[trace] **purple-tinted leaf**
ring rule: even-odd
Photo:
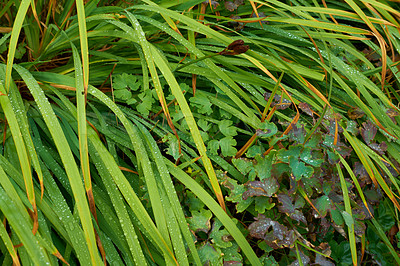
[[[256,221],[251,224],[250,225],[248,228],[250,235],[255,238],[260,239],[264,239],[265,235],[268,231],[268,230],[272,225],[273,221],[269,218],[266,218],[264,215],[260,214],[259,214],[257,218],[254,218]]]
[[[325,236],[329,229],[331,225],[329,221],[324,217],[321,218],[320,228],[319,228],[318,232],[321,236]]]
[[[238,6],[243,4],[244,2],[244,0],[234,0],[234,3]]]
[[[272,107],[276,106],[274,107],[279,110],[283,110],[287,108],[291,105],[291,102],[288,100],[283,98],[279,95],[277,95],[275,94],[271,104]],[[271,96],[271,93],[267,92],[265,93],[264,94],[264,99],[268,101]]]
[[[336,151],[344,158],[348,157],[352,154],[350,153],[354,150],[351,148],[352,147],[346,146],[342,143],[338,143],[337,148],[336,146]]]
[[[289,100],[283,99],[283,101],[282,102],[275,105],[275,106],[277,110],[283,110],[288,108],[289,106],[290,108],[291,102],[287,101]]]
[[[293,247],[297,237],[294,231],[292,230],[287,230],[287,228],[277,222],[273,222],[275,223],[272,225],[273,229],[272,233],[266,235],[264,239],[269,246],[275,249],[283,248],[288,247]]]
[[[361,236],[365,234],[366,227],[365,222],[361,221],[357,221],[357,219],[354,223],[354,230],[356,235],[361,237]]]
[[[372,181],[370,178],[368,173],[363,165],[359,162],[355,162],[353,170],[354,175],[357,177],[358,182],[359,182],[361,187],[362,187],[366,184],[370,184]]]
[[[291,169],[288,164],[284,163],[276,163],[272,165],[271,176],[272,176],[277,179],[281,178],[282,176],[287,177],[285,176],[290,176],[291,172]]]
[[[289,215],[289,217],[299,222],[301,221],[302,222],[305,224],[307,224],[306,218],[305,217],[302,211],[301,211],[297,209],[294,212]]]
[[[279,194],[278,197],[279,202],[283,205],[278,206],[278,209],[282,212],[286,214],[291,218],[299,222],[301,221],[302,222],[305,224],[307,224],[307,222],[303,214],[299,209],[298,211],[292,203],[292,200],[288,195],[284,194]]]
[[[313,191],[317,190],[318,191],[322,191],[322,185],[320,179],[317,178],[313,176],[314,177],[308,178],[304,178],[301,180],[301,184],[302,182],[304,186],[306,192],[310,194],[310,195],[314,193]]]
[[[297,194],[294,200],[294,208],[296,209],[303,208],[305,205],[305,201],[303,197],[299,194]]]
[[[236,9],[237,9],[238,5],[230,1],[226,1],[225,4],[225,8],[228,10],[232,12],[233,11]]]
[[[392,118],[393,117],[399,116],[400,115],[398,111],[396,109],[390,108],[386,111],[386,113],[387,115]]]
[[[219,6],[219,2],[214,0],[209,1],[211,0],[207,0],[202,3],[204,4],[210,4],[210,1],[213,9],[214,7],[214,9]]]
[[[399,174],[400,166],[398,162],[396,161],[392,161],[392,163],[394,167],[392,167],[392,165],[388,163],[384,162],[382,163],[388,168],[389,172],[394,176],[392,177],[397,177]]]
[[[336,129],[336,124],[340,121],[339,118],[336,122],[336,120],[324,120],[323,123],[327,129],[328,130],[328,134],[333,135],[335,135]],[[343,128],[339,125],[337,125],[337,131],[338,133],[342,133],[343,132]]]
[[[302,124],[299,128],[295,123],[292,127],[292,129],[289,133],[289,138],[290,140],[295,142],[295,144],[300,144],[304,143],[305,138],[306,136],[306,132],[303,125]]]
[[[278,195],[278,199],[281,204],[278,208],[281,212],[289,214],[294,212],[295,210],[294,206],[292,203],[292,199],[287,195],[282,193]]]
[[[387,144],[384,142],[383,142],[379,144],[375,143],[370,143],[368,146],[380,155],[384,155],[385,151],[386,153],[387,148]]]
[[[264,239],[269,246],[275,249],[286,247],[293,247],[294,243],[297,238],[293,230],[289,230],[278,222],[265,217],[264,215],[259,214],[255,221],[248,228],[251,236],[260,239]],[[272,230],[269,229],[272,227]]]
[[[299,249],[300,259],[302,263],[302,265],[308,265],[310,261],[310,258],[303,253],[301,249]],[[300,266],[300,262],[298,260],[294,261],[294,262],[289,265],[291,266]],[[295,250],[294,252],[296,252]]]
[[[336,193],[335,191],[331,191],[328,196],[330,200],[334,203],[340,203],[340,205],[343,201],[343,195],[340,191],[340,194]],[[336,182],[334,185],[338,185]]]
[[[319,218],[325,217],[326,216],[328,211],[330,211],[333,207],[330,199],[325,195],[324,195],[314,200],[314,205],[317,210],[318,210],[320,215]]]
[[[361,118],[365,115],[365,113],[362,109],[358,108],[355,108],[348,110],[348,115],[350,119],[355,120]]]
[[[393,109],[388,109],[386,112],[386,113],[393,122],[395,124],[397,124],[397,122],[395,118],[395,117],[400,115],[398,111],[397,113],[397,110]]]
[[[379,192],[374,189],[370,189],[372,190],[366,190],[364,193],[364,194],[368,201],[370,201],[372,203],[377,203],[381,201],[379,200],[383,197],[382,196]]]
[[[297,181],[303,178],[309,178],[313,175],[314,171],[314,170],[311,166],[307,166],[302,162],[298,160],[299,159],[293,157],[289,157],[289,164]]]
[[[265,179],[262,181],[254,181],[248,182],[244,185],[246,186],[248,190],[243,193],[243,198],[245,201],[248,197],[261,196],[271,197],[272,196],[278,191],[279,187],[279,185],[276,179],[271,177],[272,178]]]
[[[316,255],[315,262],[317,265],[324,266],[335,266],[335,264],[327,259],[327,258],[317,253]]]
[[[258,17],[261,18],[265,18],[266,16],[264,12],[258,12]],[[257,14],[255,14],[255,11],[252,15],[252,18],[257,18]],[[261,23],[269,23],[265,20],[261,20]]]
[[[298,106],[301,110],[310,116],[313,117],[313,112],[307,103],[299,103]]]
[[[361,135],[366,143],[366,144],[370,144],[373,139],[374,139],[377,132],[377,128],[376,127],[372,122],[368,120],[369,121],[362,123],[363,127],[360,129]]]
[[[241,17],[239,16],[233,15],[229,17],[233,20],[227,23],[235,29],[235,30],[239,30],[243,29],[244,25],[244,23],[242,22],[234,21],[237,20],[241,20]]]

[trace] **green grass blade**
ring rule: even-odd
[[[79,215],[84,231],[91,258],[92,263],[95,264],[101,263],[101,260],[98,254],[92,222],[90,213],[79,171],[66,138],[64,134],[59,134],[63,131],[51,106],[37,82],[27,70],[17,65],[16,64],[15,68],[26,83],[39,107],[46,124],[53,138],[56,145],[66,171],[71,185]]]
[[[9,88],[12,79],[11,75],[13,67],[14,58],[16,51],[19,37],[23,23],[24,22],[27,11],[30,5],[31,0],[22,0],[19,6],[19,8],[16,17],[14,21],[13,28],[9,45],[7,57],[7,64],[5,78],[5,91],[8,92]]]
[[[24,217],[23,215],[15,205],[12,199],[7,196],[3,188],[0,188],[0,208],[1,210],[7,218],[8,221],[20,240],[23,244],[26,250],[34,264],[39,265],[46,265],[50,263],[47,255],[44,249],[39,245],[38,241],[31,231],[31,224],[28,217]],[[21,219],[23,217],[26,219]]]
[[[338,170],[340,180],[345,208],[346,216],[349,216],[345,219],[348,229],[348,234],[353,265],[358,265],[357,262],[357,252],[355,236],[354,225],[354,219],[352,215],[352,211],[351,206],[347,185],[343,175],[343,173],[341,169],[339,164],[336,164],[337,172]],[[352,221],[347,221],[350,220]]]

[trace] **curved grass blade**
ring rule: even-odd
[[[178,222],[181,231],[191,252],[190,253],[193,257],[197,265],[202,265],[197,251],[195,246],[193,242],[192,234],[190,232],[183,212],[173,184],[167,168],[163,160],[163,156],[161,154],[158,147],[153,138],[147,130],[139,123],[135,123],[144,136],[144,138],[149,146],[151,152],[157,166],[158,170],[160,176],[165,189],[165,192],[175,216]],[[179,253],[187,254],[186,252],[177,250],[177,257]],[[174,246],[182,241],[173,241]],[[174,232],[178,232],[179,228],[176,228]],[[184,262],[187,261],[184,259],[180,259]],[[170,234],[174,236],[174,233]]]
[[[0,83],[0,94],[4,94],[0,96],[0,103],[2,107],[3,111],[8,122],[18,155],[19,161],[24,179],[26,192],[30,203],[32,205],[32,209],[29,208],[33,218],[34,222],[33,232],[35,233],[38,227],[37,218],[37,210],[33,185],[31,166],[27,150],[25,144],[24,139],[20,137],[22,134],[20,129],[20,125],[18,124],[18,120],[12,106],[10,99],[7,95],[4,85]],[[0,65],[0,75],[4,77],[4,65]]]
[[[98,254],[93,226],[91,219],[90,212],[86,199],[84,189],[79,171],[66,138],[64,134],[59,134],[63,131],[48,100],[39,86],[37,82],[27,70],[21,66],[15,65],[14,67],[26,83],[32,94],[41,112],[45,122],[52,136],[68,176],[74,196],[79,215],[84,231],[86,240],[91,257],[92,264],[98,264],[102,262]]]
[[[17,254],[11,239],[10,238],[4,226],[2,225],[0,225],[0,236],[10,255],[12,259],[14,265],[18,266],[21,265]],[[1,172],[0,175],[2,175]]]
[[[153,48],[152,50],[152,54],[160,70],[169,84],[172,91],[185,117],[188,126],[191,132],[194,141],[202,159],[203,163],[212,186],[215,194],[222,208],[225,210],[225,204],[220,186],[219,185],[214,169],[211,162],[206,153],[206,148],[203,141],[198,128],[188,104],[183,94],[181,89],[174,76],[172,72],[165,63],[162,59],[157,50]]]
[[[19,6],[19,8],[16,16],[14,21],[10,42],[8,48],[7,60],[7,64],[5,78],[5,91],[8,92],[12,77],[11,76],[12,71],[13,67],[14,58],[16,51],[17,46],[19,37],[24,20],[28,9],[30,5],[31,0],[22,0]]]

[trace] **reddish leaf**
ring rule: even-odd
[[[317,265],[326,266],[335,266],[335,264],[327,259],[327,258],[317,253],[316,255],[315,262]]]
[[[363,125],[363,128],[360,129],[361,135],[366,143],[369,144],[370,144],[373,139],[374,139],[377,132],[377,128],[376,127],[371,121],[367,121],[365,124],[365,122],[361,125]]]
[[[275,105],[276,109],[283,110],[287,108],[291,105],[291,102],[288,100],[283,98],[279,95],[277,95],[275,94],[272,102],[271,105],[273,108]],[[264,94],[264,99],[268,101],[271,95],[271,93],[267,92],[265,93]]]
[[[372,181],[369,176],[365,168],[361,163],[357,162],[355,162],[353,170],[354,175],[356,176],[359,182],[361,187],[365,186],[366,184],[370,184]]]
[[[263,215],[259,214],[255,221],[248,228],[251,236],[260,239],[264,239],[267,244],[271,247],[275,249],[287,247],[293,247],[294,243],[297,238],[295,233],[293,230],[289,230],[283,225],[276,221],[274,221],[269,218],[267,218]],[[272,227],[272,230],[269,229]]]
[[[386,152],[387,148],[387,144],[384,142],[383,142],[379,144],[375,143],[370,143],[368,146],[380,155],[382,155]]]
[[[219,6],[219,2],[217,1],[211,0],[212,9],[213,7],[214,9],[218,7]],[[204,4],[209,4],[210,2],[211,1],[207,0],[202,3]]]
[[[313,117],[313,112],[307,103],[299,103],[298,106],[301,110],[310,116]]]
[[[300,258],[302,263],[302,265],[309,265],[310,259],[310,258],[303,253],[301,249],[299,249]],[[300,262],[297,260],[295,261],[288,266],[300,266]]]
[[[278,209],[282,212],[286,214],[291,218],[299,222],[301,221],[302,222],[305,224],[307,224],[307,222],[302,212],[295,207],[292,203],[292,201],[291,197],[285,194],[279,194],[278,197],[279,202],[283,205],[278,206]]]
[[[359,108],[356,108],[348,110],[348,115],[350,119],[355,120],[363,117],[365,114],[363,110]]]
[[[233,11],[236,9],[237,9],[238,5],[230,1],[226,1],[225,4],[225,8],[232,12]]]
[[[295,142],[295,144],[300,144],[304,143],[305,138],[307,133],[305,130],[303,125],[302,124],[299,128],[295,123],[293,126],[292,124],[292,129],[289,133],[289,138],[290,140]]]
[[[263,196],[270,197],[274,195],[278,190],[279,189],[279,185],[276,179],[272,177],[265,179],[261,182],[262,181],[254,181],[248,182],[244,185],[249,189],[243,193],[243,198],[245,201],[248,197]]]

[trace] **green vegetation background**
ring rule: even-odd
[[[245,0],[220,1],[188,0],[127,1],[111,0],[11,0],[0,3],[0,125],[2,137],[0,148],[0,216],[4,224],[0,228],[0,260],[3,265],[102,265],[400,265],[399,200],[400,141],[399,113],[400,5],[398,1],[382,0],[307,1]]]

